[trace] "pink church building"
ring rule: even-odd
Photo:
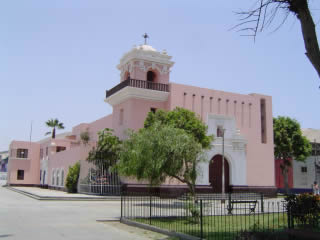
[[[170,110],[181,107],[194,111],[204,123],[208,125],[208,134],[215,134],[211,150],[206,152],[207,160],[199,166],[199,175],[197,181],[197,188],[209,192],[222,192],[222,131],[224,128],[225,181],[226,191],[261,191],[270,193],[276,190],[275,185],[273,139],[272,100],[270,96],[255,93],[246,95],[173,83],[170,78],[170,72],[174,63],[166,51],[158,51],[149,45],[134,46],[130,51],[123,55],[117,67],[120,72],[120,83],[106,92],[105,102],[113,106],[113,113],[92,123],[84,123],[74,127],[71,133],[62,134],[56,139],[48,139],[35,143],[13,141],[10,146],[9,171],[10,175],[8,180],[10,184],[48,185],[50,187],[58,187],[63,188],[68,167],[77,161],[81,162],[81,177],[85,177],[89,168],[85,161],[89,151],[95,145],[97,138],[97,132],[105,128],[113,128],[115,135],[125,139],[125,130],[142,128],[148,112],[159,109]],[[86,146],[80,142],[80,133],[88,130],[92,139]],[[133,184],[137,187],[145,185],[120,177],[123,184]],[[22,158],[19,149],[28,149],[28,155],[26,159]],[[163,188],[177,187],[168,182]],[[23,169],[24,179],[20,180]]]

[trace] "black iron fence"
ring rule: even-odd
[[[297,217],[298,215],[293,216],[286,208],[286,203],[283,198],[275,199],[264,199],[262,194],[227,194],[223,195],[215,194],[205,194],[194,197],[186,196],[178,198],[163,194],[135,193],[127,193],[122,193],[121,202],[121,219],[124,219],[153,226],[173,232],[191,235],[203,239],[250,239],[245,236],[254,233],[258,234],[265,233],[283,233],[293,228],[305,228],[305,225],[302,226]],[[314,221],[312,226],[306,226],[314,229],[320,229],[319,219]]]

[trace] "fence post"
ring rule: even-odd
[[[152,209],[152,196],[150,191],[150,203],[149,207],[150,211],[149,223],[151,226]]]
[[[228,207],[227,205],[228,214],[231,214],[232,213],[232,209],[231,205],[232,207],[231,202],[231,192],[229,192],[228,195]]]
[[[202,199],[200,199],[200,238],[203,239],[203,210]]]
[[[287,207],[287,217],[288,225],[288,229],[289,229],[293,228],[291,226],[291,216],[290,211],[291,213],[290,208],[291,207]]]
[[[261,193],[261,211],[263,214],[264,210],[264,200],[263,193]]]
[[[123,216],[123,192],[121,192],[121,213],[120,222],[122,220]]]

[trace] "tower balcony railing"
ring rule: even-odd
[[[141,80],[133,79],[127,79],[114,87],[111,89],[106,91],[106,98],[110,97],[110,96],[124,88],[130,86],[128,87],[133,87],[138,88],[147,89],[165,92],[169,92],[169,85],[167,84],[150,82],[150,81]]]

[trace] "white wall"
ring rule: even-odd
[[[310,156],[303,162],[293,161],[293,187],[296,188],[310,188],[314,181],[316,181],[320,184],[320,156]],[[307,167],[307,172],[305,173],[301,171],[302,166],[303,167]],[[314,164],[317,164],[317,171],[318,173],[316,175],[316,165]]]
[[[246,148],[246,140],[240,133],[236,128],[236,123],[234,117],[229,117],[218,115],[210,114],[208,117],[208,134],[214,134],[215,138],[212,144],[212,148],[206,154],[207,161],[200,164],[199,169],[199,175],[196,184],[199,185],[210,185],[209,180],[209,167],[210,161],[214,156],[218,154],[222,155],[222,137],[216,137],[217,129],[218,126],[222,126],[225,130],[225,137],[224,148],[225,158],[228,160],[230,172],[230,185],[247,185],[247,175],[246,171],[247,167]]]

